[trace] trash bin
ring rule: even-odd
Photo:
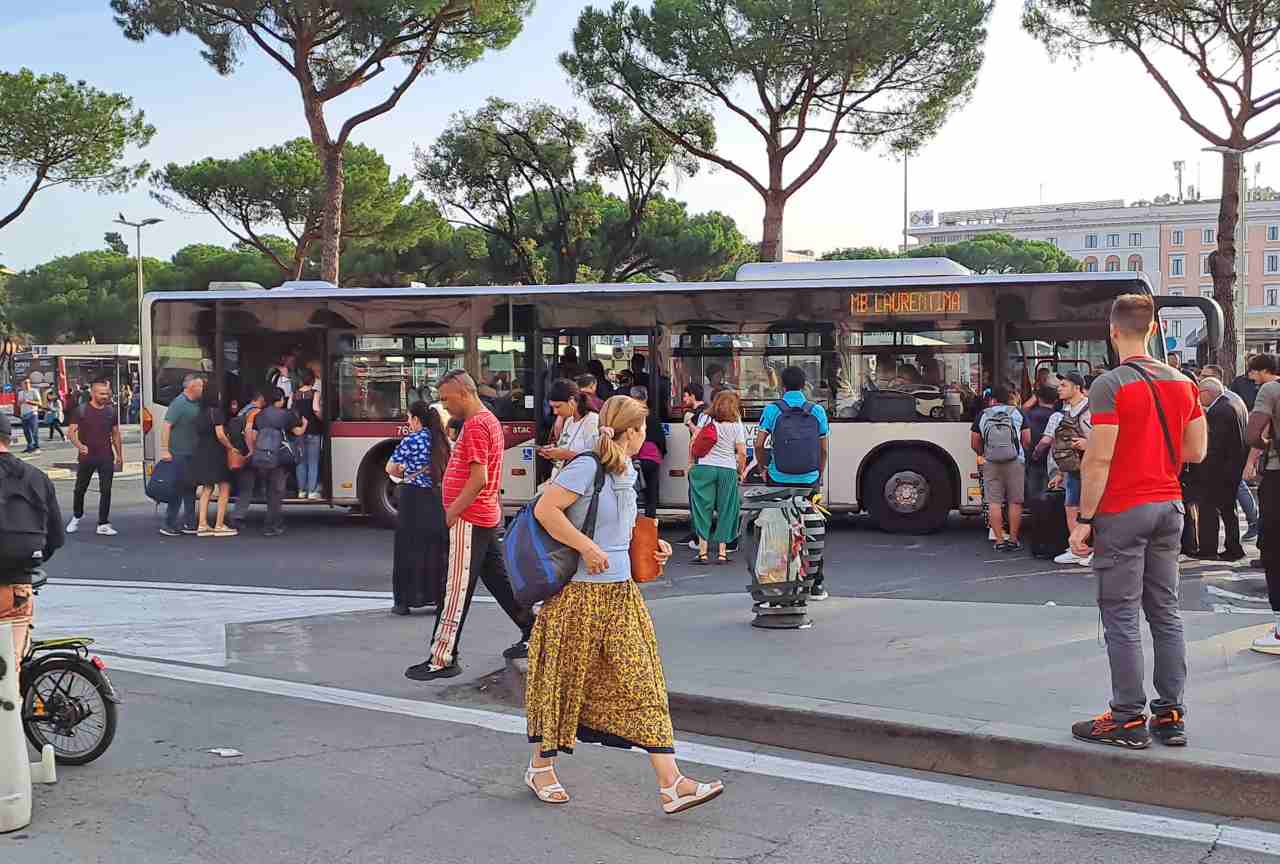
[[[811,627],[813,622],[807,613],[808,594],[814,583],[815,568],[820,566],[820,543],[815,543],[805,517],[811,508],[806,495],[807,490],[761,486],[744,488],[742,495],[742,537],[746,547],[746,562],[751,581],[747,588],[754,601],[752,626],[767,629],[802,629]]]

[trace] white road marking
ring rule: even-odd
[[[1083,568],[1075,565],[1068,568],[1009,574],[979,578],[971,582],[982,583],[1037,576],[1052,575],[1080,575],[1092,578],[1094,572],[1089,568]]]
[[[1265,615],[1270,615],[1275,614],[1268,608],[1259,608],[1261,609],[1239,607],[1227,604],[1214,604],[1212,608],[1215,613],[1230,614]]]
[[[1269,603],[1268,598],[1242,594],[1210,585],[1205,587],[1205,592],[1213,596],[1231,600],[1237,600],[1252,603]]]
[[[1214,844],[1280,856],[1280,834],[1219,823],[1162,816],[970,787],[961,785],[693,743],[679,743],[680,758],[700,764],[761,775],[1067,825],[1210,845]],[[526,734],[525,718],[517,715],[261,677],[126,658],[113,658],[108,668],[185,682],[318,702],[470,726],[521,736]]]

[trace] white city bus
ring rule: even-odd
[[[286,348],[322,368],[326,433],[322,469],[324,498],[295,504],[358,507],[385,524],[395,520],[395,493],[382,468],[405,427],[406,408],[417,398],[433,400],[442,374],[457,367],[471,372],[507,435],[501,494],[509,511],[530,499],[549,470],[534,449],[550,432],[544,393],[555,376],[603,367],[608,377],[636,368],[667,431],[668,447],[661,473],[660,507],[678,511],[687,507],[688,433],[682,422],[681,394],[686,382],[733,388],[742,396],[748,425],[778,396],[778,374],[788,365],[806,370],[810,398],[824,405],[831,420],[830,468],[825,477],[824,500],[833,511],[868,512],[882,529],[917,534],[939,529],[950,512],[976,513],[982,505],[968,428],[991,381],[1009,381],[1023,388],[1039,366],[1095,372],[1116,362],[1106,343],[1106,318],[1115,295],[1151,290],[1140,272],[976,276],[952,261],[934,259],[905,260],[746,265],[735,282],[566,285],[454,288],[339,289],[316,283],[146,295],[143,346],[145,461],[148,472],[158,449],[158,423],[188,372],[205,373],[218,400],[246,400]],[[1205,314],[1208,341],[1220,341],[1221,311],[1208,297],[1159,297],[1160,307],[1193,306]]]

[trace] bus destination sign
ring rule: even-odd
[[[854,291],[851,296],[851,314],[856,316],[918,314],[963,314],[968,311],[967,292],[962,289],[913,289],[909,290],[882,290]]]

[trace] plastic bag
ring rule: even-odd
[[[792,565],[793,531],[791,522],[781,508],[765,508],[756,519],[756,525],[759,530],[759,541],[755,565],[756,579],[761,584],[788,581],[791,577]]]

